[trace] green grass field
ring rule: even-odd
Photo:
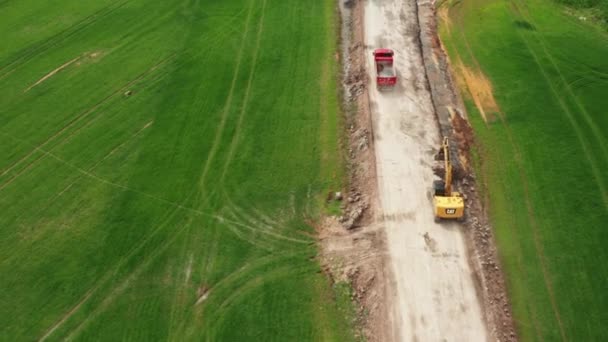
[[[164,340],[255,341],[352,340],[349,309],[342,284],[334,290],[320,270],[313,230],[308,223],[323,213],[322,200],[327,191],[341,187],[343,171],[338,151],[339,127],[337,88],[335,1],[263,0],[182,1],[118,0],[78,1],[0,1],[0,188],[0,341],[71,340]]]
[[[608,35],[599,25],[581,20],[570,10],[545,0],[488,1],[466,0],[442,4],[449,11],[441,26],[442,39],[449,52],[453,65],[464,64],[471,72],[484,75],[490,83],[498,107],[486,112],[487,122],[483,120],[472,96],[477,89],[469,87],[465,99],[479,144],[477,169],[483,183],[483,191],[496,232],[500,254],[506,270],[510,298],[518,331],[524,341],[607,341],[608,335],[605,325],[608,320],[608,295],[606,291],[608,251],[605,247],[608,242],[608,118]]]

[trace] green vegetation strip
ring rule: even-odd
[[[606,292],[608,227],[608,118],[605,114],[608,106],[608,37],[605,32],[552,2],[543,0],[521,1],[487,1],[468,0],[444,3],[440,12],[442,19],[441,34],[465,93],[465,98],[480,148],[476,153],[477,165],[497,237],[501,257],[507,273],[510,296],[519,333],[524,341],[545,341],[564,340],[575,341],[608,340],[608,332],[603,324],[608,321],[608,296]],[[496,102],[494,106],[488,92],[489,88]],[[487,120],[482,119],[480,105]]]
[[[0,31],[3,43],[0,53],[0,214],[0,340],[166,340],[253,341],[352,340],[351,320],[345,316],[344,289],[331,286],[321,272],[310,221],[319,217],[326,192],[341,187],[343,172],[338,147],[339,118],[336,79],[336,14],[334,1],[258,0],[189,1],[116,0],[46,2],[45,1],[0,1]]]

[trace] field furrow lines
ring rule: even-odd
[[[46,40],[30,50],[26,50],[24,55],[9,63],[4,66],[0,67],[0,72],[1,72],[8,68],[13,67],[12,69],[0,74],[0,80],[12,73],[32,59],[51,48],[56,46],[67,39],[99,20],[105,17],[123,6],[131,0],[119,0],[104,8],[90,15]]]
[[[179,229],[176,229],[174,234],[172,234],[170,238],[154,250],[150,255],[143,259],[139,265],[122,281],[117,285],[105,296],[100,304],[93,310],[89,314],[85,319],[76,326],[76,328],[67,335],[66,339],[70,340],[77,336],[94,318],[105,311],[119,295],[123,292],[130,286],[132,282],[140,276],[142,272],[146,270],[150,263],[162,254],[169,246],[175,242],[177,238],[181,235],[191,223],[191,220]]]
[[[174,217],[178,210],[176,207],[170,212],[169,212],[164,220],[158,225],[146,236],[142,240],[139,244],[135,246],[117,261],[115,265],[102,276],[86,293],[70,311],[65,315],[50,329],[44,337],[45,338],[49,336],[58,328],[66,322],[84,303],[88,301],[95,292],[106,284],[112,281],[112,277],[120,272],[121,268],[137,253],[143,249],[154,236],[167,226]]]
[[[30,90],[34,87],[38,85],[54,75],[72,64],[77,61],[82,57],[80,56],[76,56],[78,57],[74,58],[55,69],[50,72],[30,86],[24,90],[24,92],[28,92]]]
[[[204,186],[206,177],[209,170],[221,143],[221,141],[228,116],[232,105],[233,95],[237,85],[237,81],[240,70],[249,31],[254,5],[254,1],[250,0],[248,13],[245,22],[245,27],[242,35],[241,44],[238,52],[236,58],[235,66],[229,90],[221,114],[221,116],[212,146],[208,155],[201,175],[200,182],[201,189],[204,193],[205,186]]]
[[[556,90],[555,85],[550,79],[550,78],[538,57],[531,47],[527,39],[520,34],[519,35],[535,61],[554,97],[569,121],[577,136],[581,147],[586,157],[589,162],[591,171],[594,176],[595,181],[601,194],[605,208],[608,209],[608,193],[601,176],[600,168],[598,164],[585,141],[583,132],[557,90]]]
[[[548,49],[546,40],[541,33],[533,32],[532,34],[536,39],[542,48],[545,55],[553,68],[557,73],[561,82],[569,95],[575,103],[581,114],[591,130],[598,145],[602,150],[604,157],[604,161],[608,161],[608,148],[606,147],[606,143],[600,131],[597,123],[593,121],[589,113],[576,95],[567,81],[555,60],[555,59]],[[535,25],[535,23],[530,15],[522,14],[527,21]],[[531,45],[527,44],[529,50]]]
[[[526,194],[525,200],[527,211],[526,215],[529,225],[533,224],[531,216],[532,214],[530,200],[527,187],[527,178],[525,174],[525,170],[522,165],[522,158],[521,153],[510,128],[506,121],[505,115],[500,110],[496,113],[502,127],[504,128],[511,148],[515,154],[513,159],[517,166],[518,176],[521,180],[524,186],[524,190]],[[481,70],[481,66],[477,60],[469,43],[463,32],[462,37],[469,55],[476,67]],[[518,270],[523,276],[527,275],[523,261],[519,258],[517,260]],[[533,322],[535,322],[537,314],[537,310],[534,306],[530,306],[529,309]],[[538,336],[542,336],[538,325],[534,324],[535,332]],[[510,231],[517,236],[519,236],[518,230],[516,226]],[[548,292],[550,284],[547,283],[547,278],[544,278],[544,285]],[[515,247],[519,250],[518,256],[521,255],[521,247],[518,243]],[[534,254],[540,259],[538,248],[537,247]],[[537,226],[531,227],[535,230]]]
[[[84,303],[88,301],[90,297],[94,294],[98,287],[94,287],[88,291],[82,299],[56,323],[37,341],[41,341],[39,342],[45,341],[49,337],[61,326],[76,312],[77,312]]]
[[[240,227],[244,227],[254,232],[258,232],[262,234],[270,235],[278,239],[294,242],[303,243],[309,243],[309,241],[290,237],[278,232],[284,228],[284,226],[275,226],[266,224],[250,215],[244,210],[234,204],[231,200],[227,198],[227,203],[226,210],[231,220],[227,220],[224,216],[223,219]]]
[[[109,158],[113,155],[119,150],[139,136],[142,132],[153,124],[153,121],[150,121],[137,131],[130,136],[125,140],[115,146],[111,151],[106,154],[92,165],[87,171],[92,173],[98,166]],[[79,173],[74,177],[71,178],[71,182],[61,190],[50,198],[33,216],[36,217],[43,217],[42,214],[48,207],[54,203],[83,177],[83,173]],[[17,217],[20,218],[21,216]]]
[[[6,212],[0,243],[4,247],[1,276],[9,286],[0,293],[0,301],[11,309],[10,315],[0,316],[6,327],[1,334],[9,340],[169,340],[270,341],[288,337],[298,340],[323,335],[327,340],[352,341],[349,319],[343,315],[349,303],[336,301],[333,288],[321,270],[305,207],[314,215],[324,212],[318,194],[326,192],[329,182],[318,175],[318,89],[323,70],[315,65],[321,56],[333,57],[336,48],[334,0],[308,4],[295,0],[164,0],[101,0],[96,3],[68,0],[55,3],[0,1],[6,21],[0,24],[7,48],[0,62],[0,79],[6,83],[5,111],[0,110],[0,139],[7,146],[4,160],[0,160],[0,212]],[[324,103],[328,115],[340,111],[336,93]],[[341,158],[328,154],[327,171],[337,175]],[[339,127],[330,127],[329,135],[336,135]],[[276,317],[284,321],[277,330]],[[339,141],[327,135],[325,142]],[[332,92],[332,82],[323,89]],[[335,124],[331,118],[322,127]]]
[[[533,238],[537,256],[540,263],[544,281],[551,304],[553,313],[558,324],[563,341],[567,341],[565,331],[559,310],[556,301],[555,293],[553,287],[550,275],[547,269],[547,263],[545,257],[543,245],[541,241],[538,224],[537,224],[529,190],[529,181],[524,167],[522,164],[523,159],[519,147],[513,138],[513,134],[505,118],[503,113],[499,112],[500,120],[507,133],[511,145],[516,154],[514,159],[517,165],[524,191],[524,200],[528,213],[529,222],[533,232]],[[542,69],[542,66],[537,62],[538,66]],[[534,53],[530,51],[535,57]]]
[[[245,297],[252,291],[270,282],[283,278],[296,276],[297,272],[304,270],[308,267],[298,266],[288,266],[284,267],[277,267],[264,273],[263,272],[263,277],[257,277],[250,279],[246,282],[238,287],[232,290],[229,296],[225,297],[223,301],[218,306],[213,315],[206,324],[210,327],[217,326],[221,326],[227,315],[225,313]]]
[[[488,228],[494,232],[518,334],[500,340],[571,341],[606,340],[608,335],[603,323],[608,317],[605,309],[607,298],[601,291],[608,267],[601,261],[608,256],[603,247],[608,237],[603,228],[608,218],[608,179],[603,171],[608,165],[608,142],[606,108],[608,37],[603,23],[608,16],[608,9],[599,6],[599,2],[585,3],[573,0],[554,1],[550,0],[517,1],[499,0],[491,3],[474,0],[468,2],[448,1],[438,7],[443,22],[439,28],[442,46],[452,59],[486,78],[499,108],[492,120],[485,121],[480,114],[483,110],[473,97],[481,90],[456,72],[455,84],[464,89],[464,102],[476,141],[473,157],[480,187],[491,224]]]
[[[109,95],[105,97],[90,108],[79,113],[60,129],[47,138],[43,141],[36,145],[32,145],[36,147],[19,159],[7,167],[0,173],[0,177],[5,175],[26,160],[36,152],[38,148],[43,148],[67,131],[75,125],[89,116],[102,106],[118,95],[122,94],[125,90],[141,81],[146,77],[173,59],[176,55],[171,55],[162,59],[130,81],[120,87]],[[12,182],[17,176],[0,185],[0,192],[7,184],[7,182]],[[27,166],[29,168],[39,160],[38,158]],[[11,135],[1,132],[4,135],[11,137]],[[94,116],[88,120],[92,120],[96,117]]]
[[[246,84],[242,107],[241,108],[233,137],[231,141],[229,150],[224,164],[223,171],[221,176],[220,183],[223,187],[226,174],[233,157],[240,138],[244,117],[246,116],[250,99],[250,93],[255,73],[259,51],[260,43],[264,25],[264,18],[266,6],[266,0],[262,0],[261,14],[259,20],[258,29],[256,34],[256,38],[250,70]]]

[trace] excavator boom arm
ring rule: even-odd
[[[451,196],[452,190],[452,165],[450,159],[449,142],[447,137],[444,137],[442,146],[443,150],[445,167],[445,178],[444,176],[446,196]]]

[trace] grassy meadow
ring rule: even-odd
[[[339,119],[336,80],[336,4],[332,0],[306,1],[289,0],[155,1],[149,0],[47,1],[0,1],[0,8],[0,164],[0,341],[61,340],[160,340],[257,341],[352,340],[347,301],[340,297],[344,289],[334,290],[320,269],[311,221],[322,212],[322,201],[328,190],[341,187],[343,169],[338,149]]]
[[[477,136],[477,170],[482,182],[482,189],[496,233],[499,250],[505,270],[517,328],[523,341],[606,341],[608,337],[604,324],[608,319],[607,267],[608,251],[605,247],[608,242],[608,136],[608,34],[598,25],[580,18],[575,11],[546,0],[516,1],[495,0],[491,1],[464,0],[443,3],[440,11],[442,40],[448,51]]]

